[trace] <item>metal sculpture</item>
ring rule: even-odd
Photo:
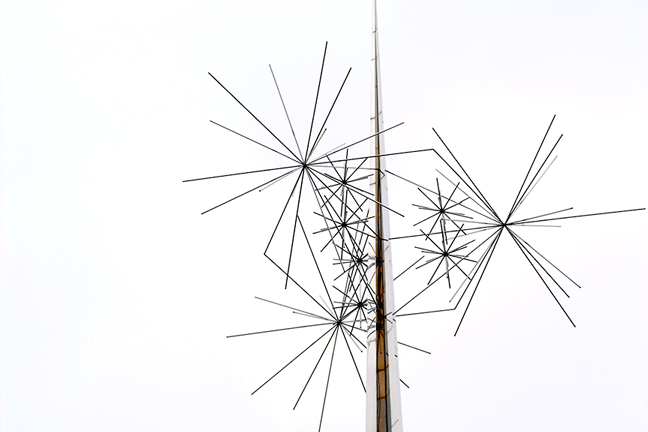
[[[263,253],[284,276],[283,289],[296,289],[298,305],[257,297],[261,301],[288,311],[304,320],[304,324],[233,335],[229,338],[308,329],[317,330],[316,337],[251,393],[255,394],[309,351],[322,350],[296,399],[293,409],[299,404],[320,365],[329,365],[317,430],[322,429],[327,397],[337,350],[345,350],[366,394],[366,431],[403,431],[400,396],[398,345],[425,352],[421,349],[398,341],[395,322],[400,317],[456,310],[466,297],[467,301],[455,333],[461,326],[502,235],[508,233],[572,325],[576,326],[556,295],[557,290],[570,297],[558,281],[559,275],[577,286],[575,282],[526,241],[516,230],[523,226],[538,226],[565,219],[644,210],[635,209],[569,216],[556,216],[572,209],[563,209],[528,218],[516,219],[515,214],[554,162],[547,164],[562,136],[556,142],[546,156],[539,158],[552,124],[552,120],[506,217],[500,217],[436,131],[436,135],[450,157],[444,157],[434,148],[387,153],[384,134],[404,123],[384,128],[383,117],[376,4],[374,0],[372,43],[372,98],[369,135],[348,144],[326,143],[327,124],[351,71],[347,73],[322,123],[314,127],[328,46],[325,46],[308,136],[300,142],[294,129],[274,71],[270,71],[293,138],[282,139],[271,130],[210,72],[210,77],[269,134],[270,143],[256,140],[217,122],[212,123],[287,160],[287,164],[260,169],[184,180],[190,182],[237,176],[271,175],[256,186],[206,210],[204,214],[256,191],[263,191],[291,177],[294,182]],[[433,151],[452,174],[435,177],[427,187],[386,169],[387,157]],[[404,216],[388,202],[387,176],[416,188],[418,201],[412,205],[425,214],[412,225],[417,233],[391,237],[389,215]],[[392,268],[391,243],[404,239],[423,241],[415,247],[423,254],[395,277]],[[393,281],[416,273],[424,275],[424,284],[397,308],[394,298]],[[411,304],[419,304],[432,287],[447,287],[449,307],[411,311]],[[282,223],[288,225],[290,240],[286,258],[274,256],[270,251]],[[360,371],[358,354],[367,351],[365,381]],[[370,143],[370,153],[353,156],[360,143]],[[311,190],[315,208],[305,208],[305,188]],[[328,270],[321,263],[327,259],[332,264]],[[312,268],[310,277],[300,270]]]

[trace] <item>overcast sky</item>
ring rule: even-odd
[[[181,180],[267,166],[268,156],[208,122],[214,120],[265,139],[263,132],[206,72],[211,72],[263,119],[286,133],[285,120],[267,64],[272,64],[298,132],[307,130],[325,42],[328,46],[323,93],[329,101],[349,68],[353,68],[330,128],[331,141],[352,142],[369,133],[371,22],[371,1],[123,1],[4,1],[1,69],[0,226],[4,326],[2,426],[6,432],[292,430],[317,430],[325,377],[322,373],[294,412],[293,406],[311,366],[297,366],[253,396],[249,394],[309,343],[311,334],[225,339],[226,335],[279,327],[294,317],[253,299],[256,294],[285,298],[281,277],[262,254],[282,205],[272,188],[201,217],[200,213],[237,192],[235,183],[183,184]],[[554,113],[554,140],[563,133],[556,162],[529,201],[531,215],[574,206],[574,214],[645,207],[648,202],[646,168],[648,136],[648,8],[645,1],[522,1],[378,1],[385,124],[406,123],[386,136],[389,150],[437,147],[434,126],[494,206],[507,211]],[[648,429],[648,375],[647,212],[573,220],[529,234],[529,239],[582,286],[563,303],[578,327],[572,327],[511,240],[502,241],[459,334],[453,338],[459,313],[399,320],[399,338],[433,353],[400,350],[401,377],[411,388],[402,390],[405,431],[642,431]],[[364,428],[364,395],[356,377],[336,368],[322,430],[358,431]],[[440,161],[424,156],[389,161],[394,170],[414,172],[432,182]],[[391,200],[410,212],[412,200],[393,183]],[[413,251],[394,252],[394,271],[405,267]]]

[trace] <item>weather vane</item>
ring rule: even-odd
[[[399,375],[398,346],[428,352],[398,340],[396,322],[402,317],[464,309],[454,335],[459,331],[501,237],[507,232],[571,324],[576,326],[559,299],[569,295],[565,284],[581,287],[522,237],[518,228],[530,226],[550,226],[560,220],[637,211],[644,208],[574,215],[568,213],[572,208],[554,210],[532,217],[516,219],[516,213],[552,165],[562,134],[547,153],[546,144],[555,116],[551,121],[509,211],[498,213],[435,130],[443,155],[433,147],[391,153],[386,150],[386,134],[404,123],[384,128],[376,4],[373,0],[372,67],[370,133],[346,143],[331,142],[326,136],[327,125],[351,71],[347,72],[330,106],[324,108],[324,120],[316,125],[316,114],[320,112],[320,91],[325,67],[328,43],[325,48],[307,137],[297,136],[274,72],[269,68],[292,136],[282,137],[275,133],[210,72],[210,77],[268,133],[265,141],[257,140],[212,120],[214,124],[258,146],[259,150],[280,155],[284,163],[262,169],[189,179],[185,182],[258,175],[269,176],[251,188],[206,210],[204,214],[257,191],[265,191],[280,182],[292,184],[284,204],[272,232],[268,234],[264,254],[284,277],[283,288],[294,292],[294,304],[256,297],[261,301],[291,312],[302,321],[297,325],[228,336],[237,337],[311,329],[316,335],[310,344],[296,349],[279,370],[252,392],[256,393],[310,351],[321,352],[296,397],[293,409],[297,407],[318,369],[328,369],[317,430],[322,429],[333,365],[341,356],[335,352],[346,351],[366,396],[366,431],[403,431],[400,396],[401,380]],[[403,218],[404,214],[389,204],[387,182],[389,177],[415,190],[417,219],[412,225],[414,232],[392,237],[390,230],[390,217]],[[387,169],[388,158],[409,156],[421,152],[433,152],[441,163],[427,184],[420,184]],[[413,241],[420,257],[395,276],[392,267],[392,242]],[[414,294],[397,305],[394,298],[394,280],[417,287]],[[433,291],[446,297],[446,307],[430,308],[425,295]],[[360,354],[366,355],[366,376],[362,377]]]

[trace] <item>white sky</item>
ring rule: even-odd
[[[53,2],[21,0],[3,3],[1,192],[1,272],[5,312],[2,426],[6,432],[99,431],[316,430],[324,381],[322,374],[296,411],[291,411],[308,369],[296,369],[253,396],[249,393],[302,349],[309,336],[225,339],[225,335],[279,327],[292,318],[254,300],[255,295],[284,298],[281,277],[261,255],[281,207],[272,190],[200,217],[200,213],[235,193],[230,183],[184,184],[180,180],[265,166],[266,156],[209,123],[211,119],[263,138],[262,132],[206,73],[213,73],[265,120],[286,132],[268,64],[273,66],[294,121],[303,131],[311,112],[324,43],[329,42],[323,94],[331,95],[349,67],[353,67],[330,136],[349,142],[365,135],[369,127],[371,2],[240,1],[236,2],[59,1]],[[430,127],[436,128],[495,207],[505,209],[511,202],[552,116],[558,114],[552,133],[563,134],[556,163],[528,202],[539,213],[573,206],[577,214],[647,206],[648,9],[645,1],[449,2],[380,2],[379,9],[385,124],[406,123],[386,138],[393,150],[438,146]],[[401,377],[412,389],[402,389],[405,429],[455,431],[640,431],[648,429],[647,212],[570,221],[529,237],[583,287],[564,303],[578,327],[573,329],[511,241],[502,241],[458,337],[452,336],[461,313],[399,321],[400,339],[433,352],[431,356],[401,349]],[[323,430],[358,431],[364,427],[364,396],[354,376],[339,373],[328,400]],[[427,158],[393,160],[393,169],[432,175],[436,160]],[[392,195],[391,200],[411,208],[408,195]],[[394,255],[395,270],[408,260]]]

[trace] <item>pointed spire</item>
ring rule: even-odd
[[[388,203],[387,181],[384,175],[386,162],[384,158],[372,158],[374,172],[373,185],[376,204],[373,210],[375,215],[376,249],[376,267],[375,288],[376,307],[374,323],[368,337],[367,382],[367,432],[402,432],[400,396],[400,383],[398,367],[396,327],[394,316],[393,274],[391,259],[391,250],[386,239],[389,238],[389,214],[383,209]],[[370,133],[376,135],[371,141],[371,152],[375,155],[385,154],[384,136],[380,133],[384,130],[382,104],[380,66],[376,0],[373,0],[372,59],[372,87],[370,123]]]

